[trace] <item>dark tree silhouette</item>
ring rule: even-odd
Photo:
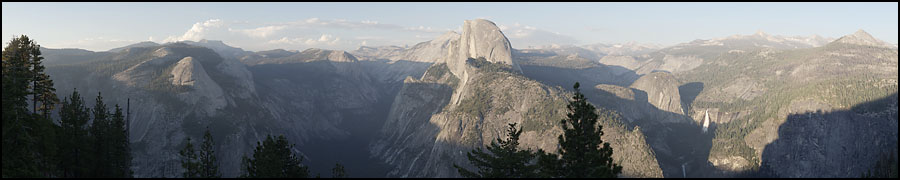
[[[286,138],[282,135],[275,137],[268,135],[262,143],[258,142],[251,159],[244,157],[245,170],[246,174],[241,177],[258,178],[305,178],[309,177],[309,169],[301,164],[303,158],[297,156],[291,151],[295,145],[289,143]]]
[[[546,153],[541,151],[539,163],[542,175],[550,177],[579,178],[615,178],[621,172],[622,167],[614,163],[611,156],[613,151],[609,144],[602,141],[601,136],[603,135],[602,126],[597,124],[598,118],[616,118],[609,113],[603,113],[604,117],[599,117],[595,111],[595,107],[591,105],[580,91],[578,82],[574,85],[575,93],[573,99],[567,106],[568,112],[567,119],[561,120],[560,123],[564,133],[558,137],[559,147],[556,152],[560,155]]]
[[[180,164],[184,171],[182,174],[182,177],[187,178],[196,178],[200,177],[200,164],[195,150],[191,141],[190,137],[187,137],[185,141],[186,143],[184,147],[179,151],[180,159]]]
[[[215,155],[213,138],[207,127],[207,130],[205,131],[203,139],[204,139],[203,143],[201,146],[199,154],[200,170],[200,178],[220,178],[221,174],[219,173],[218,168],[219,167],[216,155]]]
[[[473,172],[454,164],[454,166],[463,177],[474,178],[519,178],[536,177],[536,165],[529,162],[536,156],[529,150],[518,150],[518,140],[523,130],[515,128],[516,123],[510,123],[507,133],[507,139],[502,139],[498,137],[495,142],[491,142],[487,149],[490,153],[485,152],[480,148],[475,149],[467,153],[467,157],[472,164],[478,168],[478,172]]]

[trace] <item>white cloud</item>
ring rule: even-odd
[[[318,41],[322,42],[327,41],[333,36],[329,34],[323,34],[319,39]]]
[[[164,40],[160,43],[190,40],[197,41],[204,39],[219,40],[236,45],[240,45],[252,51],[286,48],[285,46],[315,47],[320,48],[350,50],[358,48],[362,44],[369,46],[413,44],[436,37],[428,34],[436,34],[454,30],[424,26],[414,26],[400,25],[381,22],[374,19],[355,20],[341,19],[324,19],[317,17],[304,18],[295,21],[279,22],[272,22],[264,24],[216,19],[212,19],[195,23],[182,34],[169,35],[164,38],[154,37],[153,40]],[[349,38],[339,37],[353,34],[362,35]],[[457,26],[455,32],[461,32],[462,26]]]
[[[377,21],[367,20],[356,22],[349,21],[345,19],[324,20],[314,17],[302,21],[288,22],[284,24],[302,28],[316,28],[320,27],[333,28],[356,29],[376,28],[381,29],[401,29],[402,26],[390,24],[384,24]]]
[[[206,21],[202,22],[195,23],[189,30],[179,37],[171,36],[165,39],[164,42],[184,41],[187,40],[198,41],[202,39],[207,35],[208,31],[212,28],[216,28],[224,26],[224,22],[219,19],[211,19]]]
[[[359,36],[355,37],[355,39],[362,40],[381,40],[386,39],[386,37],[378,36]]]
[[[267,43],[274,44],[293,44],[292,42],[296,40],[292,39],[288,39],[287,37],[282,37],[281,39],[273,40],[268,41]]]
[[[534,27],[517,23],[510,25],[497,25],[501,30],[509,39],[512,46],[516,47],[543,46],[555,44],[562,45],[569,45],[578,43],[578,40],[569,36],[563,35],[557,32],[552,32]]]
[[[317,18],[313,17],[315,18],[310,18],[305,21],[306,23],[310,23],[311,24],[319,22],[319,18]]]
[[[260,27],[252,29],[237,29],[237,30],[229,28],[229,31],[242,33],[248,36],[258,38],[265,38],[279,31],[283,30],[288,26],[282,25],[278,25],[274,26],[268,26]]]
[[[317,38],[294,38],[282,37],[281,39],[273,40],[268,41],[267,43],[272,44],[279,44],[300,45],[316,46],[318,45],[333,46],[338,45],[342,42],[340,37],[335,37],[330,34],[323,34]]]
[[[415,38],[422,39],[428,39],[425,41],[430,40],[435,38],[435,36],[427,35],[426,35],[417,34],[416,33]]]
[[[432,27],[419,26],[417,27],[408,27],[403,29],[406,30],[411,31],[424,32],[431,33],[440,32],[444,32],[442,31],[437,31],[432,28]]]
[[[378,21],[377,21],[363,20],[365,21],[360,22],[364,24],[369,24],[374,25],[378,24]]]
[[[606,32],[609,30],[605,28],[593,27],[587,27],[587,30],[593,32]]]

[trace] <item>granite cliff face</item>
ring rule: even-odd
[[[525,148],[548,148],[555,145],[552,141],[559,130],[546,129],[553,126],[552,121],[541,118],[525,118],[545,114],[558,118],[562,118],[560,109],[545,103],[552,102],[560,108],[564,102],[559,90],[546,87],[536,82],[512,75],[507,72],[483,72],[471,67],[468,71],[473,72],[468,90],[452,91],[461,87],[456,77],[451,74],[445,64],[439,64],[429,69],[421,80],[408,79],[398,96],[382,131],[382,137],[373,146],[372,150],[374,155],[396,166],[388,176],[409,177],[458,177],[457,173],[450,162],[462,165],[469,165],[464,154],[474,147],[480,147],[501,135],[506,123],[518,122],[525,130],[521,142]],[[459,96],[463,100],[457,105],[451,103],[452,96]],[[454,92],[461,92],[464,94],[455,95]]]
[[[206,104],[205,112],[212,113],[217,109],[223,108],[226,104],[224,94],[222,88],[212,80],[200,64],[191,57],[185,57],[177,62],[171,71],[172,81],[172,85],[186,87],[191,89],[186,92],[178,93],[177,96],[184,102],[192,106],[196,106],[199,104]]]
[[[372,155],[392,166],[389,177],[459,177],[456,169],[452,167],[453,163],[471,168],[464,154],[473,148],[482,147],[504,134],[507,123],[518,123],[524,132],[520,140],[521,147],[534,150],[541,149],[552,152],[556,150],[556,137],[562,133],[557,121],[564,118],[566,101],[571,95],[558,88],[550,87],[521,75],[521,70],[512,60],[508,41],[494,24],[485,20],[466,21],[460,41],[451,41],[450,51],[444,63],[437,63],[431,66],[420,79],[407,78],[392,105],[390,113],[378,138],[371,146]],[[640,132],[628,130],[617,121],[608,121],[600,124],[610,124],[604,130],[613,135],[603,136],[614,148],[614,157],[619,162],[635,163],[625,167],[623,175],[630,177],[663,177],[652,152],[646,145]],[[484,57],[487,62],[479,66],[472,64],[477,57]],[[621,126],[611,125],[617,123]]]
[[[646,56],[649,63],[666,64],[665,56],[672,55],[702,58],[701,63],[695,67],[674,71],[673,75],[684,85],[694,84],[693,94],[682,92],[683,107],[696,124],[700,124],[708,110],[710,116],[713,138],[707,161],[717,169],[729,171],[751,171],[755,168],[769,166],[773,168],[759,173],[777,177],[856,177],[864,169],[835,167],[829,164],[861,166],[858,162],[874,162],[871,156],[861,154],[874,154],[891,148],[885,141],[891,141],[890,136],[873,136],[858,129],[867,129],[881,133],[895,133],[895,128],[884,128],[875,126],[893,127],[890,123],[875,122],[890,118],[863,118],[845,111],[855,105],[896,93],[896,50],[881,43],[862,30],[826,44],[819,43],[805,47],[752,46],[752,40],[770,36],[761,33],[750,37],[725,38],[723,45],[690,43],[661,50],[659,55],[650,54]],[[839,130],[848,137],[862,137],[855,140],[830,136]],[[794,115],[818,110],[828,113],[811,113],[809,118]],[[858,157],[857,161],[841,158],[839,154]],[[681,60],[669,64],[691,64]],[[859,144],[877,144],[865,147]],[[797,154],[807,154],[798,159]],[[829,149],[840,146],[841,150]],[[723,176],[734,175],[724,172]]]
[[[897,46],[887,46],[862,30],[825,45],[820,37],[791,39],[762,33],[691,42],[643,54],[601,56],[579,47],[521,50],[512,49],[502,32],[490,20],[465,20],[462,33],[451,32],[409,48],[391,47],[361,48],[353,53],[313,48],[302,51],[277,50],[250,52],[228,46],[220,41],[181,42],[164,44],[140,43],[104,52],[69,49],[43,49],[48,74],[56,81],[57,95],[69,95],[74,88],[89,98],[101,91],[108,104],[122,104],[131,99],[130,129],[136,177],[179,177],[177,153],[185,137],[200,138],[205,127],[212,129],[225,177],[237,176],[241,156],[250,154],[255,143],[269,134],[283,134],[298,145],[294,151],[306,157],[304,163],[325,173],[337,158],[322,155],[353,156],[361,162],[347,163],[348,169],[368,169],[383,161],[388,177],[458,177],[451,164],[469,165],[464,153],[504,135],[506,123],[519,123],[524,132],[520,141],[523,148],[555,151],[559,120],[564,118],[566,100],[572,95],[565,90],[575,81],[592,88],[581,89],[593,105],[618,111],[622,121],[600,121],[606,133],[603,138],[614,147],[613,159],[624,166],[622,177],[732,177],[732,172],[760,168],[760,173],[777,177],[854,177],[868,169],[882,151],[896,151]],[[709,132],[703,133],[698,126],[708,111],[711,122]],[[375,169],[364,176],[382,177],[385,173]]]
[[[464,63],[466,58],[474,58],[483,57],[488,61],[494,63],[499,63],[509,65],[515,69],[521,71],[521,69],[512,61],[511,48],[509,41],[506,37],[494,23],[490,21],[482,19],[464,21],[463,31],[456,45],[451,47],[451,53],[455,53],[455,56],[451,55],[446,61],[452,72],[456,75],[464,74]]]
[[[364,169],[381,160],[390,166],[389,176],[430,177],[457,177],[457,171],[446,161],[468,166],[464,152],[490,143],[494,138],[504,135],[506,123],[517,122],[526,131],[521,140],[524,148],[555,150],[556,138],[560,133],[556,125],[563,116],[567,92],[524,77],[512,58],[511,49],[506,38],[493,23],[485,20],[474,20],[467,23],[466,39],[457,33],[449,32],[431,41],[410,48],[400,54],[379,56],[388,58],[357,58],[348,52],[317,49],[298,51],[279,50],[250,52],[227,46],[219,41],[181,42],[158,45],[143,43],[109,52],[48,50],[55,55],[47,62],[61,62],[48,67],[48,72],[57,83],[58,94],[68,94],[75,88],[84,95],[102,92],[108,104],[123,104],[130,98],[132,109],[130,126],[134,157],[134,168],[136,177],[176,177],[180,175],[177,152],[186,137],[199,139],[206,127],[210,129],[217,143],[216,151],[221,161],[220,167],[225,177],[233,177],[239,173],[240,156],[252,153],[252,147],[267,134],[284,134],[312,168],[327,167],[334,162],[320,155],[335,154],[335,150],[309,144],[357,143],[363,146],[345,153],[371,155],[379,160],[347,164],[348,168]],[[619,162],[635,163],[625,167],[625,177],[660,177],[659,168],[640,133],[609,124],[607,137],[615,150],[614,156]],[[461,65],[462,76],[453,73],[448,64]],[[482,56],[488,62],[472,64],[472,60]],[[384,175],[374,170],[364,175],[378,177]],[[383,128],[359,128],[374,125]]]
[[[423,63],[397,62],[390,65],[380,62],[360,62],[347,52],[316,49],[299,52],[264,52],[236,57],[220,54],[212,49],[183,43],[171,43],[157,46],[137,46],[124,48],[116,52],[72,52],[95,59],[50,65],[47,71],[55,81],[60,95],[70,94],[75,87],[81,94],[95,94],[100,91],[109,104],[125,105],[127,98],[131,100],[130,132],[133,148],[135,176],[140,177],[179,177],[181,169],[177,164],[177,152],[186,137],[199,138],[208,126],[216,141],[216,150],[221,162],[220,167],[225,177],[235,177],[239,172],[240,156],[252,153],[252,147],[267,134],[283,134],[298,146],[294,149],[302,155],[321,151],[305,144],[312,142],[326,141],[336,143],[367,135],[360,130],[354,130],[350,124],[380,124],[380,105],[385,97],[392,97],[402,84],[400,77],[420,75],[427,66]],[[325,157],[308,157],[304,162],[317,167],[332,165]],[[51,57],[53,62],[68,62],[68,51],[47,50],[60,55]],[[367,164],[348,164],[348,167],[362,168]],[[252,63],[245,66],[239,59]],[[363,148],[358,154],[368,154]]]
[[[824,111],[818,108],[794,108],[783,124],[777,130],[777,139],[766,145],[761,155],[761,172],[768,176],[789,178],[804,177],[826,178],[843,177],[858,177],[863,173],[872,169],[876,161],[883,160],[885,154],[895,153],[898,144],[897,93],[892,95],[856,106],[848,110],[838,110]]]
[[[467,68],[466,60],[470,58],[477,58],[481,57],[485,58],[488,62],[509,65],[516,71],[521,71],[520,67],[512,61],[511,46],[507,38],[493,22],[482,19],[464,21],[463,31],[458,40],[450,42],[449,51],[444,61],[447,65],[451,73],[461,80],[461,87],[456,90],[464,90],[469,78],[469,74]],[[459,102],[460,98],[454,95],[451,101],[455,104]],[[455,95],[462,94],[459,92],[454,92]]]
[[[70,94],[74,88],[84,94],[101,92],[108,104],[117,104],[125,106],[127,99],[131,100],[131,110],[129,127],[133,153],[133,169],[137,177],[175,177],[179,172],[174,165],[177,160],[177,150],[186,136],[201,137],[204,125],[215,129],[214,136],[222,143],[216,150],[220,157],[241,157],[252,144],[242,138],[253,131],[246,128],[234,128],[253,124],[237,118],[247,118],[248,114],[235,113],[235,109],[256,98],[256,91],[252,76],[244,65],[234,59],[223,58],[217,53],[207,48],[180,43],[172,43],[158,46],[135,46],[122,49],[116,52],[102,52],[95,55],[92,61],[61,65],[48,66],[47,71],[55,81],[58,95]],[[224,170],[228,171],[237,170],[238,158],[220,158]],[[60,60],[64,61],[65,56],[59,56]]]
[[[651,118],[665,122],[669,122],[673,123],[678,122],[688,122],[688,120],[684,118],[685,113],[682,104],[680,94],[678,87],[679,83],[671,73],[663,72],[652,72],[654,73],[647,74],[636,80],[630,87],[642,91],[646,93],[647,101],[656,108],[671,113],[667,113]]]
[[[461,97],[461,102],[457,105],[451,101],[455,88],[459,88],[459,80],[451,74],[445,64],[438,64],[428,69],[422,79],[408,78],[395,100],[378,140],[372,146],[372,154],[386,163],[393,165],[388,177],[458,177],[456,170],[450,166],[454,163],[471,168],[464,154],[474,148],[483,147],[496,138],[504,135],[505,125],[509,123],[518,123],[524,132],[520,140],[521,147],[534,150],[541,149],[554,152],[557,144],[556,139],[562,132],[557,125],[559,119],[563,119],[565,114],[566,97],[571,95],[557,88],[551,88],[529,79],[506,72],[486,72],[481,69],[472,68],[467,71],[473,72],[469,84]],[[604,128],[604,140],[610,143],[614,150],[613,157],[620,163],[624,164],[623,177],[663,177],[655,158],[655,155],[644,140],[644,135],[637,129],[628,131],[618,120],[600,121]]]

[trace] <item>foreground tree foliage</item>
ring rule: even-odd
[[[215,155],[213,138],[208,128],[204,133],[203,142],[200,148],[199,152],[195,150],[190,138],[191,137],[187,137],[185,146],[179,151],[181,167],[185,170],[182,175],[185,178],[221,178],[221,175],[218,170],[219,165]]]
[[[187,178],[196,178],[200,177],[200,164],[195,150],[191,141],[190,137],[187,137],[185,146],[179,151],[180,159],[180,164],[184,171],[182,174],[182,177]]]
[[[92,111],[94,119],[93,120],[90,129],[90,136],[92,137],[93,151],[93,156],[98,158],[91,162],[95,163],[92,167],[92,177],[109,177],[111,168],[109,163],[102,163],[111,161],[111,155],[112,147],[110,142],[111,138],[108,131],[110,123],[109,113],[100,93],[99,93],[95,100],[95,105]]]
[[[344,166],[339,163],[336,163],[334,168],[332,168],[332,178],[348,178],[348,176],[344,168]]]
[[[56,176],[56,165],[55,160],[57,148],[55,142],[55,132],[58,128],[49,117],[49,110],[58,102],[53,87],[53,83],[44,72],[44,68],[41,64],[42,59],[39,45],[27,36],[23,35],[17,38],[13,38],[2,51],[2,166],[2,177],[47,177]],[[28,96],[32,97],[32,108],[28,107]],[[37,113],[40,110],[42,114]]]
[[[94,157],[93,173],[91,177],[103,177],[116,178],[131,177],[133,173],[130,169],[131,156],[125,128],[124,116],[121,108],[116,103],[114,113],[110,113],[106,105],[103,101],[102,93],[98,93],[95,105],[92,112],[94,116],[90,130],[90,134],[92,138]]]
[[[111,173],[111,177],[133,177],[133,172],[131,169],[131,164],[132,158],[129,137],[126,125],[126,120],[121,107],[116,103],[109,130],[111,138],[112,151],[110,154],[112,160],[110,165],[112,168]]]
[[[529,150],[518,150],[518,140],[523,130],[515,128],[516,123],[510,123],[507,133],[507,139],[496,138],[496,142],[491,142],[487,149],[490,153],[485,152],[480,148],[475,149],[467,153],[467,157],[472,164],[478,168],[478,172],[473,172],[466,169],[455,164],[453,165],[463,177],[472,178],[522,178],[537,177],[536,171],[537,167],[531,161],[536,155]]]
[[[219,165],[218,164],[217,158],[215,155],[213,139],[208,127],[204,134],[203,140],[203,144],[201,146],[199,154],[200,170],[200,178],[220,178],[221,176],[218,170]]]
[[[89,173],[88,164],[91,160],[89,157],[90,148],[84,143],[91,140],[88,136],[88,129],[87,123],[90,117],[90,109],[85,107],[84,100],[80,95],[76,89],[69,97],[63,101],[60,111],[60,120],[61,130],[57,145],[59,146],[59,166],[62,172],[59,177],[86,177]]]
[[[3,50],[2,55],[2,177],[131,177],[131,155],[127,132],[125,128],[125,118],[117,104],[115,113],[110,114],[98,93],[96,108],[92,110],[86,106],[84,100],[76,90],[60,105],[58,124],[54,122],[51,113],[59,103],[53,81],[44,71],[39,45],[23,34],[11,40]],[[95,119],[91,126],[87,126],[93,115]],[[28,107],[30,98],[31,107]]]
[[[575,92],[573,99],[567,106],[568,111],[567,118],[560,122],[564,133],[558,137],[559,147],[556,154],[551,154],[541,151],[539,156],[540,158],[539,162],[541,175],[545,177],[584,178],[614,178],[622,172],[622,167],[614,163],[612,157],[612,149],[609,144],[600,140],[603,134],[601,125],[597,125],[598,116],[593,105],[589,104],[579,88],[579,83],[576,82],[574,86]],[[602,118],[615,118],[608,113],[604,113]]]
[[[282,135],[275,137],[268,135],[263,142],[257,142],[257,145],[251,158],[244,157],[244,166],[245,174],[241,177],[256,178],[308,178],[310,174],[308,167],[301,165],[303,158],[297,156],[291,151],[295,145],[289,143],[286,138]]]

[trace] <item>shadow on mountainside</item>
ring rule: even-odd
[[[708,161],[709,154],[717,125],[712,121],[707,133],[703,133],[701,124],[698,124],[687,116],[658,109],[647,102],[647,93],[638,89],[629,88],[635,96],[633,100],[620,98],[612,93],[599,89],[584,93],[589,101],[599,107],[616,110],[620,113],[642,113],[631,122],[622,120],[628,130],[633,130],[635,126],[639,126],[648,143],[655,153],[659,165],[663,172],[664,177],[711,177],[710,172],[716,169]],[[678,123],[663,123],[658,118],[684,118]]]
[[[825,112],[821,111],[790,114],[778,130],[778,139],[766,145],[762,155],[761,169],[753,175],[757,177],[822,178],[857,178],[872,168],[883,155],[892,152],[897,153],[898,135],[897,92],[891,95],[854,106],[850,109]]]
[[[441,129],[430,121],[433,115],[440,112],[449,103],[453,88],[445,84],[425,82],[411,82],[402,84],[402,88],[394,97],[392,104],[385,107],[389,110],[383,125],[374,127],[377,131],[367,149],[371,156],[381,162],[391,163],[387,172],[379,177],[438,177],[434,175],[435,167],[427,167],[425,163],[435,157],[441,158],[442,162],[451,162],[439,153],[435,154],[435,149],[445,149],[434,147],[439,145],[444,146],[456,146],[448,143],[436,144],[436,138]],[[397,103],[408,103],[402,106]]]
[[[308,157],[304,160],[304,164],[310,167],[312,173],[319,173],[324,177],[330,177],[332,168],[338,163],[342,164],[350,177],[384,177],[387,173],[389,169],[387,164],[382,163],[378,160],[369,156],[369,151],[368,146],[375,138],[380,128],[384,123],[391,104],[393,101],[393,97],[383,96],[373,106],[373,110],[366,112],[354,112],[354,110],[339,110],[339,111],[344,120],[337,124],[337,128],[348,132],[348,136],[341,138],[322,138],[312,139],[303,146],[299,147]]]
[[[678,87],[682,103],[682,106],[685,111],[685,114],[689,115],[689,113],[692,108],[691,106],[694,101],[701,91],[702,92],[704,89],[704,83],[700,82],[691,82],[689,83],[683,84]]]
[[[633,71],[617,66],[598,65],[593,67],[580,69],[533,65],[520,65],[524,75],[527,77],[551,86],[558,86],[570,91],[572,91],[573,80],[578,80],[582,84],[586,85],[607,84],[617,85],[626,87],[639,78],[640,76]]]
[[[307,123],[316,127],[331,123],[332,129],[318,133],[297,133],[279,126],[274,122],[264,125],[260,128],[288,131],[284,133],[296,136],[308,136],[292,138],[306,142],[296,142],[298,148],[305,156],[303,164],[309,166],[312,174],[320,173],[322,177],[330,177],[332,168],[338,163],[342,164],[350,177],[384,177],[391,168],[382,161],[370,156],[370,144],[375,141],[388,116],[392,104],[403,85],[403,79],[398,79],[402,74],[411,73],[415,76],[420,76],[431,63],[424,63],[400,61],[389,64],[385,61],[336,62],[326,61],[312,61],[310,62],[292,62],[280,64],[260,64],[248,66],[249,71],[253,72],[260,99],[284,106],[282,114],[292,121],[307,119],[306,121],[318,121]],[[403,69],[392,71],[391,65],[403,64]]]
[[[615,110],[621,114],[623,123],[630,132],[636,126],[640,126],[641,132],[645,135],[646,141],[654,152],[664,177],[711,177],[708,172],[716,169],[708,161],[709,154],[716,127],[716,123],[711,123],[708,133],[703,133],[701,125],[692,120],[689,116],[659,109],[649,103],[647,92],[628,87],[641,76],[633,71],[622,67],[599,64],[588,68],[567,68],[537,65],[520,65],[526,77],[553,86],[558,86],[569,91],[573,91],[572,84],[578,81],[586,87],[592,87],[599,84],[608,84],[620,86],[629,90],[625,94],[632,94],[634,99],[623,99],[610,92],[593,88],[584,88],[583,93],[594,106]],[[682,85],[689,92],[681,92],[689,97],[682,96],[682,105],[686,99],[692,101],[703,88],[703,83],[696,82]],[[678,118],[684,120],[677,123],[661,123],[662,118]],[[684,107],[681,113],[685,113]]]

